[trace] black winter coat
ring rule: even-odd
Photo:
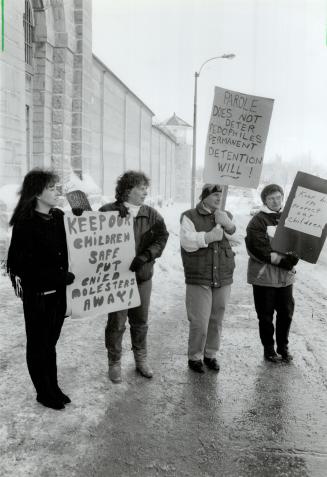
[[[58,209],[52,209],[50,215],[50,219],[47,215],[34,212],[31,218],[25,219],[18,222],[13,226],[12,237],[8,253],[7,268],[15,288],[15,283],[14,276],[18,276],[21,280],[21,284],[24,292],[28,291],[33,292],[42,292],[61,289],[65,291],[68,266],[68,259],[65,228],[63,219],[64,213]]]

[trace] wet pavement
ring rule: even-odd
[[[36,403],[24,363],[24,332],[20,306],[7,285],[0,288],[2,313],[1,336],[1,416],[0,449],[4,457],[0,475],[130,477],[135,476],[218,477],[233,476],[245,477],[298,476],[323,477],[327,475],[327,421],[326,298],[313,278],[306,275],[299,277],[295,292],[296,310],[289,343],[295,359],[292,364],[274,364],[263,361],[250,287],[245,284],[246,258],[241,248],[237,255],[238,268],[224,325],[224,333],[219,360],[222,368],[218,374],[208,370],[203,376],[188,370],[186,357],[188,326],[184,305],[184,286],[180,268],[176,269],[176,276],[167,273],[164,259],[157,264],[150,315],[149,352],[155,375],[151,381],[136,375],[127,331],[124,342],[123,383],[115,386],[108,381],[106,357],[103,342],[105,316],[93,321],[66,321],[58,347],[59,366],[61,381],[74,402],[61,412],[46,410]]]
[[[208,370],[205,375],[198,375],[186,368],[185,345],[187,338],[187,325],[184,308],[176,291],[176,298],[165,313],[153,321],[150,334],[151,356],[156,372],[156,378],[151,382],[134,377],[132,361],[125,363],[127,387],[116,391],[121,397],[108,405],[106,415],[97,431],[96,451],[83,457],[78,464],[78,475],[175,476],[256,476],[260,477],[283,476],[327,476],[327,411],[325,371],[316,360],[314,350],[315,343],[307,343],[304,330],[314,323],[301,320],[294,324],[291,340],[294,364],[275,364],[264,361],[258,339],[257,322],[253,312],[251,287],[235,287],[226,319],[220,360],[221,370],[219,374]]]

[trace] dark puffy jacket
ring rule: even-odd
[[[146,205],[142,205],[137,215],[134,219],[133,223],[135,243],[135,248],[136,256],[140,256],[146,261],[136,273],[136,278],[138,283],[149,280],[153,275],[153,267],[156,258],[160,257],[165,247],[169,235],[162,217],[156,210],[151,207]],[[121,206],[116,202],[106,204],[99,209],[101,212],[114,211],[121,211]]]
[[[181,247],[181,252],[184,270],[186,284],[193,284],[210,286],[215,287],[220,287],[228,285],[233,282],[233,273],[235,266],[234,253],[224,233],[223,240],[211,243],[206,248],[201,248],[194,252],[188,252]],[[215,225],[215,221],[214,214],[210,213],[199,203],[195,209],[190,209],[182,214],[181,221],[184,215],[188,217],[193,223],[197,232],[209,232]],[[231,214],[227,212],[230,218],[232,218]]]

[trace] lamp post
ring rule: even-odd
[[[220,56],[213,57],[205,61],[201,66],[198,72],[195,72],[194,97],[193,121],[193,141],[192,162],[192,166],[191,189],[191,207],[194,208],[195,204],[195,197],[196,175],[196,136],[197,130],[196,132],[197,123],[196,125],[197,119],[197,81],[203,67],[209,62],[218,59],[232,59],[237,55],[233,54],[224,54]]]

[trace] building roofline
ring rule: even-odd
[[[139,101],[150,113],[153,116],[155,116],[154,112],[130,89],[119,77],[108,68],[106,64],[101,61],[93,52],[92,54],[93,59],[104,69],[102,70],[104,70],[109,73],[124,87],[126,91]]]
[[[152,124],[152,127],[156,129],[169,138],[173,142],[178,145],[179,144],[176,138],[173,134],[168,131],[167,131],[161,126],[157,124]]]
[[[178,116],[177,116],[175,112],[174,111],[173,115],[161,123],[163,125],[167,127],[188,127],[192,128],[193,127],[184,120]]]

